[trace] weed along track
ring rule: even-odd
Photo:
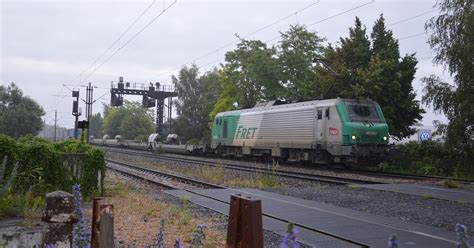
[[[107,168],[111,169],[124,175],[142,180],[158,185],[162,186],[169,189],[176,189],[199,188],[224,188],[224,187],[217,185],[194,179],[187,177],[165,172],[145,168],[121,162],[111,160],[107,160]]]
[[[227,163],[204,161],[200,158],[186,157],[185,158],[181,157],[162,155],[152,154],[140,152],[120,150],[111,150],[107,152],[116,152],[122,154],[144,157],[153,159],[154,161],[180,163],[187,163],[199,166],[208,166],[212,167],[251,173],[258,173],[270,176],[313,182],[337,185],[360,184],[376,184],[380,182],[375,181],[352,178],[325,175],[313,174],[295,171],[286,170],[277,168],[279,166],[257,167],[253,167],[246,165],[234,163]]]
[[[145,168],[130,164],[111,160],[107,160],[107,168],[113,170],[122,175],[156,185],[170,190],[171,194],[181,198],[185,197],[188,199],[198,199],[198,201],[206,201],[207,205],[216,206],[221,206],[228,209],[230,203],[228,200],[221,198],[219,194],[213,196],[213,192],[206,192],[206,190],[231,190],[235,193],[247,196],[255,196],[255,192],[239,189],[231,189],[218,185],[209,183],[170,173]],[[265,220],[270,220],[274,223],[278,223],[282,225],[291,222],[300,229],[300,231],[306,235],[313,235],[319,239],[336,244],[340,247],[370,247],[367,244],[332,232],[307,225],[269,213],[262,210],[262,218]],[[221,213],[228,215],[226,211],[222,211]],[[282,201],[275,198],[274,201]]]
[[[447,177],[424,175],[418,175],[401,173],[385,172],[360,168],[341,168],[337,167],[327,168],[289,164],[281,164],[278,166],[267,166],[263,163],[247,162],[226,159],[222,159],[198,157],[190,155],[174,154],[154,154],[147,151],[131,149],[132,148],[116,148],[101,146],[97,146],[109,153],[127,154],[128,155],[139,156],[165,162],[182,162],[191,163],[199,165],[214,166],[214,164],[230,169],[245,171],[245,169],[251,170],[255,172],[255,170],[268,171],[279,173],[281,176],[292,177],[296,179],[312,180],[304,177],[318,177],[320,182],[323,182],[323,179],[327,179],[326,183],[332,183],[336,184],[339,182],[333,182],[342,180],[341,184],[348,184],[346,183],[359,184],[388,183],[428,183],[435,184],[441,181],[451,181],[455,183],[468,186],[474,183],[474,179],[466,179]]]

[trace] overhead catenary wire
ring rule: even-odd
[[[249,33],[242,36],[242,38],[246,38],[257,33],[262,31],[291,17],[305,11],[319,3],[320,3],[320,0],[311,3],[291,13],[268,24]],[[225,48],[238,43],[241,39],[237,39],[236,41],[230,42],[215,49],[198,57],[188,61],[188,62],[184,63],[184,65],[189,64],[209,56]],[[165,72],[161,73],[157,75],[158,77],[162,75],[167,74],[170,72],[172,72],[181,67],[181,65],[173,68]]]
[[[417,37],[424,35],[428,35],[431,33],[429,32],[422,32],[420,33],[411,35],[400,38],[397,40],[403,40],[412,38]]]
[[[327,17],[311,23],[307,25],[303,25],[304,27],[308,27],[316,25],[324,22],[342,15],[358,9],[373,3],[375,2],[375,0],[371,0],[362,4],[360,4],[356,6]],[[265,41],[267,43],[275,40],[281,38],[281,36],[280,35]],[[162,73],[157,76],[174,71],[181,67],[175,67],[173,69],[163,73]],[[215,60],[214,60],[206,64],[207,65],[214,63],[223,59],[224,58],[220,58]],[[192,60],[183,65],[186,65],[192,62],[194,62],[194,60]],[[235,43],[231,43],[233,44],[237,43],[241,40],[239,39]],[[215,51],[219,49],[216,49],[212,51]],[[164,82],[168,82],[170,81],[166,81]],[[200,68],[199,65],[198,68]],[[213,53],[208,53],[211,54]]]
[[[389,27],[394,26],[407,21],[412,20],[425,15],[438,11],[437,9],[435,9],[415,15],[402,20],[391,23],[390,23],[385,27]]]
[[[82,83],[88,79],[90,77],[99,69],[106,63],[111,59],[121,50],[125,47],[137,37],[144,31],[160,17],[165,13],[173,6],[176,4],[177,0],[174,0],[172,3],[165,8],[157,15],[152,19],[129,39],[122,45],[119,47],[101,63],[97,66],[96,66],[94,70],[85,77],[81,82]]]
[[[373,3],[375,1],[371,1],[365,3],[346,10],[322,19],[306,25],[302,25],[305,27],[310,27],[321,23],[328,20],[344,14],[354,10],[365,6],[366,5]],[[407,18],[391,23],[386,27],[393,26],[409,21],[427,14],[434,12],[438,10],[432,10],[424,12],[423,12]],[[203,65],[197,66],[200,70],[201,69],[213,64],[216,64],[217,62],[225,59],[225,57],[221,57],[221,58],[216,59],[209,62]],[[397,39],[398,40],[403,40],[421,36],[424,34],[430,34],[426,32],[416,34],[408,36],[407,36]],[[281,38],[281,36],[277,36],[275,37],[265,41],[266,43],[271,42],[277,39]],[[422,58],[424,59],[418,59],[420,60],[424,60],[427,58]],[[170,71],[167,72],[171,72],[171,69]],[[188,62],[189,63],[193,61]],[[169,81],[164,81],[167,82]]]
[[[128,26],[119,36],[119,37],[112,42],[107,49],[102,52],[94,61],[77,76],[68,83],[69,84],[80,78],[83,74],[91,68],[106,54],[122,39],[125,34],[127,34],[130,29],[148,12],[153,6],[156,2],[156,0],[152,0],[154,1],[148,5],[141,13],[132,23],[128,25]]]

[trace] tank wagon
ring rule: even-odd
[[[337,98],[285,104],[275,101],[258,104],[253,108],[224,112],[217,114],[213,123],[211,147],[217,154],[237,156],[266,156],[289,161],[310,161],[314,163],[331,163],[329,162],[363,165],[374,165],[382,161],[388,155],[388,127],[380,107],[375,101]]]

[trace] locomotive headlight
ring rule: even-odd
[[[356,140],[356,136],[354,135],[352,135],[351,138],[352,140]]]
[[[387,139],[387,136],[383,136],[383,140],[386,141],[387,141],[388,137]]]

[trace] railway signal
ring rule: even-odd
[[[111,89],[111,106],[119,106],[123,105],[123,95],[142,95],[142,103],[143,107],[147,108],[156,107],[156,132],[163,136],[164,132],[163,127],[164,123],[165,107],[167,108],[167,113],[170,127],[169,134],[171,131],[172,97],[176,97],[177,93],[170,87],[166,87],[165,85],[161,86],[158,82],[154,85],[150,83],[150,85],[148,88],[142,87],[142,89],[138,89],[135,83],[131,84],[123,81],[123,77],[119,77],[119,80],[116,87],[112,84]],[[165,105],[165,99],[168,99],[168,103]]]

